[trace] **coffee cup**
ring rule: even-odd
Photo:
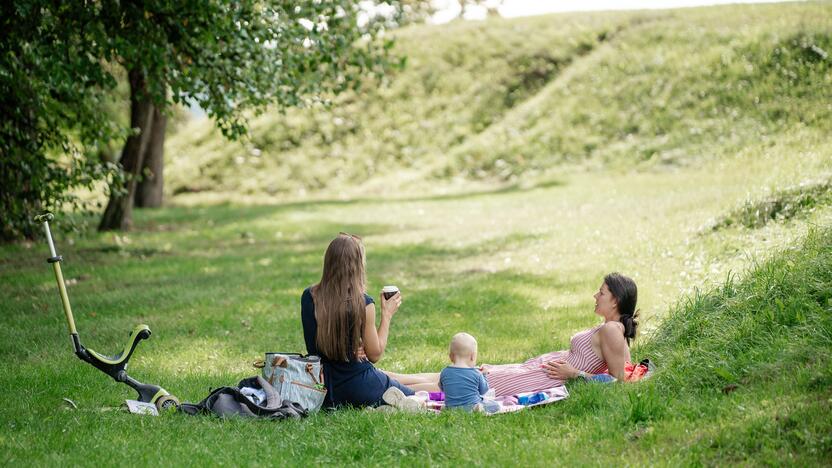
[[[398,292],[399,292],[399,288],[397,286],[391,285],[387,285],[389,286],[384,286],[382,290],[382,294],[385,300],[389,300],[392,297]]]

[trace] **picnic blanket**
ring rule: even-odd
[[[541,391],[524,393],[516,395],[496,397],[485,397],[499,404],[499,409],[495,412],[486,414],[490,415],[516,412],[526,409],[551,404],[568,398],[569,392],[563,384]],[[638,365],[630,362],[625,363],[625,373],[624,382],[636,382],[650,377],[655,367],[649,359],[643,359]],[[588,381],[595,383],[614,383],[617,379],[607,373],[593,375]],[[428,409],[438,412],[444,409],[444,400],[436,401],[427,396],[426,401]]]
[[[534,392],[534,394],[542,394],[546,395],[546,399],[534,403],[526,404],[522,404],[522,400],[523,394],[496,398],[495,399],[500,405],[500,409],[495,414],[500,414],[520,411],[526,409],[551,404],[566,399],[569,395],[568,391],[564,385],[560,385],[540,392]]]
[[[568,397],[569,393],[565,386],[560,385],[552,388],[536,392],[530,392],[522,394],[509,396],[495,397],[486,395],[485,398],[499,404],[499,409],[494,412],[484,412],[488,415],[501,414],[515,412],[534,407],[546,405],[560,401]],[[427,410],[438,413],[445,409],[445,401],[431,399],[425,396]],[[427,392],[417,392],[417,397],[421,393],[429,393]]]

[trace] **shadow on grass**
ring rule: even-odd
[[[149,323],[158,337],[142,345],[144,351],[177,357],[175,366],[165,364],[162,357],[149,358],[148,379],[169,380],[193,379],[194,385],[204,383],[204,378],[193,374],[207,357],[233,371],[265,351],[286,350],[304,352],[298,302],[302,290],[319,279],[323,253],[332,232],[341,226],[318,222],[307,238],[263,245],[219,246],[218,254],[210,259],[185,251],[144,257],[122,256],[120,251],[105,246],[77,249],[82,261],[64,270],[67,278],[84,277],[69,289],[78,328],[85,340],[103,353],[117,348],[135,323]],[[480,338],[483,358],[495,363],[514,361],[568,346],[568,336],[593,320],[590,308],[576,316],[573,303],[545,311],[523,290],[573,291],[588,287],[581,281],[566,281],[547,275],[520,274],[513,271],[453,273],[453,265],[460,259],[528,240],[528,236],[512,235],[456,249],[425,243],[369,249],[371,284],[382,284],[380,272],[391,265],[418,276],[420,283],[442,286],[422,287],[401,284],[407,303],[394,319],[388,356],[405,371],[439,370],[445,363],[447,342],[454,332],[466,330]],[[17,360],[29,354],[55,357],[71,372],[78,364],[66,344],[66,329],[50,270],[40,264],[25,275],[34,285],[49,284],[49,288],[22,288],[4,306],[0,322],[5,325],[0,355]],[[220,343],[213,356],[194,356],[193,351],[207,349],[203,343]],[[361,232],[384,233],[394,231],[386,226],[359,225]],[[47,310],[32,315],[31,303],[48,303]],[[14,343],[34,343],[26,352]],[[542,335],[539,328],[552,328],[550,333]]]
[[[523,193],[541,189],[546,189],[566,185],[562,180],[549,180],[534,184],[514,183],[487,190],[482,190],[414,197],[392,198],[370,197],[358,197],[345,200],[331,199],[304,201],[293,201],[242,206],[231,203],[226,203],[198,208],[188,207],[170,207],[163,210],[146,210],[138,209],[134,211],[136,219],[135,232],[150,231],[166,231],[175,230],[174,226],[186,226],[200,228],[197,224],[211,222],[215,226],[237,223],[243,224],[262,217],[279,215],[287,212],[312,210],[329,207],[363,205],[380,205],[392,203],[426,202],[433,201],[454,201],[470,199],[483,196]]]

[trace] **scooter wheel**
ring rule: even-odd
[[[172,395],[164,395],[157,399],[156,404],[155,402],[157,408],[160,412],[166,410],[175,409],[179,407],[180,403],[176,397]]]

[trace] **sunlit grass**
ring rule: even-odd
[[[387,85],[368,84],[360,92],[336,99],[332,107],[268,113],[251,120],[251,138],[243,143],[226,144],[209,121],[198,122],[169,139],[166,148],[168,189],[182,199],[215,200],[300,199],[310,196],[333,198],[433,194],[554,179],[569,171],[610,167],[625,171],[634,168],[667,171],[749,153],[763,153],[807,141],[820,143],[828,155],[832,116],[832,67],[823,54],[832,54],[829,3],[799,2],[773,5],[744,5],[670,11],[564,14],[479,22],[461,22],[435,27],[415,27],[399,31],[396,51],[408,56],[408,68],[387,78]]]
[[[129,371],[140,380],[160,384],[184,400],[199,401],[212,389],[258,373],[250,364],[267,351],[303,351],[298,302],[303,288],[319,280],[324,249],[339,230],[361,235],[366,243],[369,289],[375,296],[384,284],[398,284],[405,296],[380,367],[403,372],[437,371],[446,365],[448,338],[463,329],[478,337],[481,362],[514,362],[567,346],[572,333],[598,323],[591,299],[604,274],[616,270],[637,279],[642,333],[633,346],[633,358],[652,357],[660,368],[656,379],[636,386],[571,385],[568,400],[539,410],[487,419],[465,414],[387,416],[348,410],[280,423],[177,417],[141,418],[106,410],[135,395],[74,357],[43,242],[0,246],[0,386],[9,396],[0,407],[0,459],[6,464],[281,464],[297,465],[626,464],[823,464],[832,457],[830,433],[829,258],[832,208],[824,198],[810,210],[754,228],[708,229],[714,222],[793,186],[832,178],[832,144],[829,139],[828,68],[795,62],[795,32],[828,30],[828,3],[697,9],[687,18],[677,12],[560,16],[409,30],[400,43],[415,47],[404,80],[377,91],[379,100],[255,120],[252,142],[264,151],[255,158],[249,146],[224,143],[205,127],[182,131],[169,146],[169,186],[212,190],[176,195],[165,209],[137,211],[134,232],[56,236],[78,328],[85,343],[101,353],[115,352],[136,323],[148,323],[155,334],[137,350]],[[549,81],[503,96],[520,60],[535,55],[564,60]],[[780,65],[807,73],[796,78],[772,72],[774,48],[785,47]],[[69,411],[61,398],[71,398],[80,408]],[[485,66],[492,81],[478,80]],[[786,88],[784,99],[769,99]],[[803,244],[807,232],[822,227]]]
[[[800,217],[772,222],[757,230],[732,229],[703,233],[700,227],[750,200],[766,196],[773,187],[792,185],[828,172],[828,158],[806,153],[752,154],[669,172],[606,172],[567,174],[548,185],[460,196],[313,202],[279,205],[174,207],[156,211],[138,211],[135,232],[57,239],[79,330],[87,345],[101,352],[114,352],[135,323],[149,323],[155,334],[138,349],[130,370],[140,380],[159,383],[186,401],[204,398],[209,388],[232,384],[257,372],[250,364],[266,351],[303,351],[298,299],[303,288],[319,279],[323,250],[340,229],[365,238],[371,293],[392,282],[402,288],[406,301],[393,323],[389,346],[380,366],[401,372],[436,371],[444,365],[450,335],[464,329],[479,338],[481,362],[513,362],[566,346],[573,332],[596,324],[591,298],[603,274],[616,269],[637,278],[643,327],[633,358],[651,357],[683,383],[672,359],[645,341],[660,329],[668,307],[694,288],[704,289],[767,259],[775,250],[794,245],[812,225],[831,225],[832,207],[824,205]],[[22,461],[28,447],[38,447],[37,462],[88,463],[114,453],[129,453],[137,463],[171,464],[188,460],[253,460],[242,448],[255,439],[274,460],[288,460],[270,440],[295,441],[299,463],[380,463],[427,460],[443,464],[514,458],[534,465],[544,463],[527,451],[589,462],[621,460],[620,444],[638,442],[641,451],[625,460],[647,462],[655,450],[678,462],[742,460],[816,460],[828,451],[820,421],[795,416],[823,411],[823,405],[778,380],[746,378],[749,389],[729,402],[687,395],[681,382],[676,400],[634,388],[574,386],[571,399],[545,410],[486,420],[461,415],[384,417],[349,411],[280,424],[177,418],[142,419],[100,410],[134,395],[73,357],[44,244],[5,245],[0,251],[3,301],[0,305],[0,384],[21,394],[0,409],[6,430],[0,439],[6,462]],[[762,425],[766,414],[782,414],[785,431],[804,430],[800,439],[777,440],[778,431]],[[807,370],[794,376],[815,392],[824,370]],[[761,399],[756,395],[789,391],[786,400]],[[208,448],[196,450],[177,443],[183,436]],[[79,411],[64,410],[64,396],[78,403]],[[593,443],[593,458],[578,448]],[[547,443],[531,445],[529,432]],[[444,441],[442,448],[418,440]],[[459,439],[476,451],[462,450]],[[760,448],[751,443],[763,433]]]

